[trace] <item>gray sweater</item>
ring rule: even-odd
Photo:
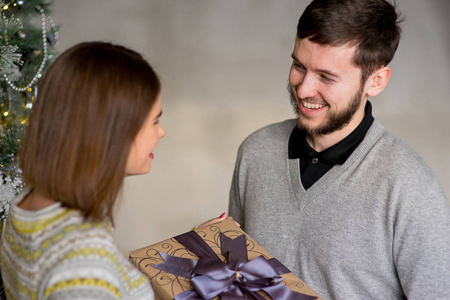
[[[336,165],[306,191],[302,186],[299,173],[299,159],[288,159],[288,140],[296,120],[288,120],[261,129],[251,135],[244,141],[239,150],[230,195],[229,214],[242,225],[244,230],[322,297],[328,299],[450,299],[450,206],[434,173],[417,153],[385,129],[376,119],[362,142],[343,165]]]

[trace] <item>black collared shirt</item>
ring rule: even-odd
[[[289,159],[296,159],[300,158],[300,175],[303,186],[305,190],[309,188],[335,165],[339,164],[340,165],[344,164],[347,159],[361,142],[372,124],[374,120],[372,113],[372,107],[369,101],[368,101],[365,108],[365,115],[362,121],[354,131],[340,142],[320,152],[315,151],[309,144],[306,139],[306,132],[295,127],[292,132],[289,141]]]

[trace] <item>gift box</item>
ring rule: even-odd
[[[179,300],[202,299],[273,299],[280,300],[284,299],[297,300],[322,299],[315,292],[292,273],[229,219],[224,221],[200,228],[147,247],[130,252],[130,261],[138,268],[149,277],[156,299],[168,300],[173,299]]]

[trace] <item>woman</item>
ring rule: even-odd
[[[16,299],[154,299],[147,277],[134,268],[120,252],[111,234],[113,222],[113,207],[125,176],[143,174],[150,172],[154,149],[165,132],[157,120],[161,115],[160,82],[152,67],[137,53],[121,46],[100,42],[90,42],[76,45],[60,55],[47,72],[39,88],[39,94],[32,111],[19,158],[24,179],[29,186],[11,205],[10,216],[6,223],[1,251],[1,268],[5,288],[8,298]]]

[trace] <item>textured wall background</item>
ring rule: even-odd
[[[151,173],[143,176],[127,178],[122,196],[117,206],[116,237],[124,253],[189,230],[193,225],[216,216],[227,210],[228,193],[238,146],[247,135],[265,125],[293,117],[286,90],[286,83],[291,62],[290,56],[294,43],[297,20],[309,0],[286,0],[280,1],[258,0],[147,0],[76,0],[55,0],[53,17],[60,26],[60,37],[58,48],[62,51],[81,41],[100,40],[122,44],[141,52],[156,69],[162,80],[162,103],[164,112],[161,122],[168,133],[156,149]],[[408,20],[403,25],[403,39],[392,64],[392,77],[385,91],[372,100],[375,116],[388,128],[420,152],[436,172],[447,194],[450,195],[450,108],[449,104],[450,88],[450,3],[446,0],[398,0],[399,7]]]

